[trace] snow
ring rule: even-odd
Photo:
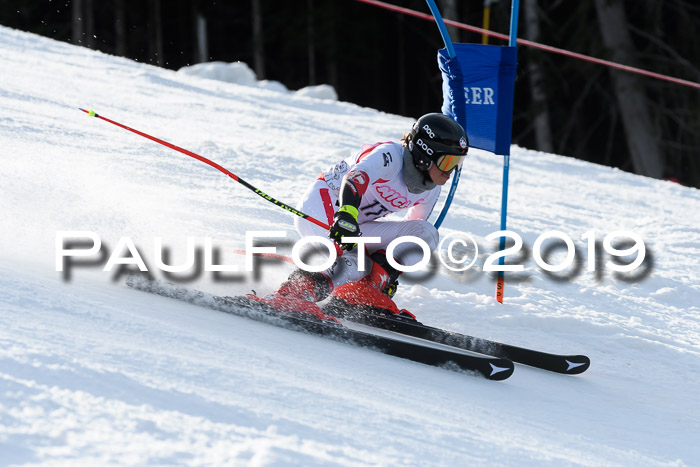
[[[186,237],[212,238],[224,264],[244,264],[233,250],[244,248],[246,230],[283,230],[288,239],[275,245],[286,255],[297,238],[291,216],[205,164],[78,111],[80,106],[205,156],[290,205],[323,168],[358,150],[363,143],[398,139],[413,121],[355,105],[280,92],[263,85],[236,84],[165,70],[0,27],[0,136],[2,143],[0,186],[0,464],[105,465],[211,464],[290,465],[697,465],[700,461],[700,268],[700,197],[697,190],[559,156],[512,147],[509,228],[519,233],[529,251],[541,233],[556,229],[568,234],[577,245],[580,269],[559,281],[535,265],[531,254],[520,259],[526,271],[506,274],[505,305],[494,301],[494,279],[481,268],[495,246],[484,238],[498,229],[502,159],[474,149],[441,233],[472,233],[481,249],[478,263],[466,273],[413,274],[403,279],[396,300],[427,324],[546,351],[588,354],[593,364],[585,374],[571,378],[518,365],[511,379],[493,382],[348,346],[130,290],[97,263],[72,269],[69,281],[56,268],[56,231],[95,231],[110,255],[121,237],[129,237],[152,268],[156,236],[172,251],[173,265],[186,258]],[[649,258],[638,277],[621,277],[601,264],[596,273],[587,271],[585,232],[594,230],[600,243],[609,232],[628,229],[644,238]],[[216,293],[270,292],[292,271],[288,263],[266,261],[253,273],[226,273],[223,279],[205,272],[186,285]]]
[[[307,86],[296,91],[289,91],[282,83],[272,80],[257,80],[256,74],[246,63],[240,62],[228,63],[216,61],[186,66],[179,69],[178,73],[221,81],[229,83],[258,87],[283,93],[292,93],[296,95],[329,100],[337,101],[338,97],[334,88],[330,85],[324,84]]]

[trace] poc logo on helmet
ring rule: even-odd
[[[415,143],[418,146],[428,155],[433,155],[433,150],[424,142],[423,142],[421,138],[418,138]]]
[[[430,128],[428,124],[424,125],[422,129],[426,132],[431,139],[435,139],[435,135],[431,128]]]

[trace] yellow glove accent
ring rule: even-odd
[[[358,216],[359,212],[357,208],[351,205],[344,205],[340,207],[338,211],[341,212],[345,212],[349,214],[357,221]]]

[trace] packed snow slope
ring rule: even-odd
[[[508,257],[525,265],[525,272],[507,275],[504,305],[494,301],[494,278],[480,269],[496,245],[484,237],[498,229],[502,158],[472,149],[457,195],[441,233],[470,232],[482,248],[476,266],[459,276],[440,269],[433,273],[404,278],[396,300],[427,324],[545,351],[589,354],[593,366],[580,377],[561,376],[518,365],[512,378],[501,383],[415,363],[130,290],[97,262],[70,269],[69,277],[56,271],[56,231],[92,231],[102,239],[102,253],[110,255],[121,237],[130,237],[158,278],[153,259],[157,236],[169,248],[173,265],[186,256],[186,237],[210,238],[221,251],[220,264],[243,264],[233,250],[245,248],[245,231],[286,231],[286,243],[277,243],[279,253],[288,254],[296,237],[291,216],[207,165],[78,111],[83,107],[208,157],[270,194],[292,204],[324,168],[359,150],[362,144],[398,139],[413,121],[342,102],[321,100],[260,87],[231,84],[161,69],[0,27],[0,233],[0,464],[123,465],[185,464],[412,465],[699,465],[700,459],[700,200],[697,190],[559,156],[512,148],[509,228],[521,235],[529,252],[538,236],[551,229],[564,232],[576,242],[579,271],[545,274],[528,253]],[[604,264],[611,258],[604,252],[597,272],[588,271],[587,246],[580,236],[593,229],[599,241],[612,231],[631,230],[646,241],[647,258],[639,273],[616,275]],[[265,261],[252,273],[202,274],[185,285],[223,294],[272,291],[292,269],[287,263]],[[560,249],[548,259],[555,264],[564,252]]]

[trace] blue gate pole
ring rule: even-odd
[[[451,40],[446,27],[434,0],[426,0],[427,3],[434,17],[449,56],[451,58],[455,57],[456,54]],[[445,217],[453,199],[458,185],[461,173],[461,168],[457,168],[454,173],[451,188],[446,198],[442,209],[434,225],[438,230],[441,225]]]
[[[502,201],[501,210],[501,220],[500,229],[505,232],[506,228],[509,174],[510,144],[507,150],[508,154],[504,154],[503,167]],[[519,10],[519,0],[512,0],[512,4],[510,26],[509,47],[516,47],[517,43],[518,16]],[[496,299],[503,304],[504,284],[504,272],[499,270],[496,289]],[[506,237],[500,236],[500,251],[504,250]],[[504,265],[504,256],[499,257],[499,265]]]
[[[434,0],[426,0],[429,7],[435,19],[444,43],[448,53],[449,57],[452,58],[456,55],[454,49],[453,45],[443,20],[437,7]]]

